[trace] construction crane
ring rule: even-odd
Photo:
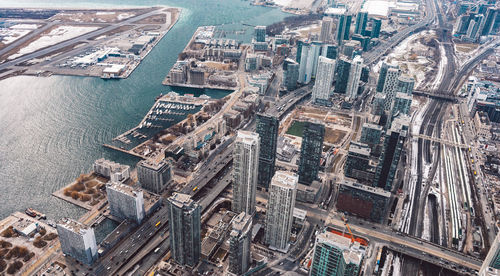
[[[354,243],[355,241],[354,236],[347,222],[347,218],[346,220],[345,216],[342,216],[342,220],[344,221],[344,224],[348,230],[348,231],[351,236],[350,239],[351,237],[351,242]]]

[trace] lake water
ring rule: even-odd
[[[29,206],[46,213],[51,220],[66,216],[78,218],[84,211],[52,196],[51,193],[72,181],[81,173],[85,173],[89,171],[94,160],[102,157],[133,166],[138,160],[127,155],[103,148],[101,144],[110,142],[113,137],[137,125],[152,106],[155,96],[169,92],[170,88],[162,86],[161,82],[198,26],[207,25],[221,25],[228,30],[246,30],[245,34],[238,36],[240,40],[248,41],[252,34],[252,28],[241,24],[266,25],[279,21],[287,15],[276,9],[251,6],[248,1],[234,0],[135,1],[130,0],[68,1],[57,0],[35,1],[18,0],[14,1],[0,1],[0,7],[91,8],[111,8],[123,6],[140,6],[163,5],[183,8],[181,18],[177,23],[128,79],[116,81],[108,81],[97,78],[58,76],[43,78],[21,76],[0,81],[0,219],[15,211],[22,211]],[[220,97],[222,92],[214,91],[213,97]],[[183,89],[184,93],[194,93]]]

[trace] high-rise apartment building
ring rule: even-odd
[[[335,60],[321,56],[319,57],[318,70],[317,77],[313,88],[312,95],[312,101],[318,103],[325,104],[328,102],[332,88],[333,81],[335,72]]]
[[[137,188],[123,184],[115,182],[111,182],[106,185],[106,191],[111,215],[123,219],[127,219],[135,222],[139,224],[141,223],[145,216],[144,204],[143,191]]]
[[[355,276],[359,274],[362,262],[366,251],[356,242],[353,244],[349,238],[327,231],[318,234],[315,241],[313,257],[310,269],[309,276]]]
[[[192,200],[188,194],[175,193],[167,199],[171,254],[172,258],[180,265],[186,265],[190,267],[196,266],[200,258],[201,246],[201,215],[201,208],[196,202]]]
[[[346,96],[349,100],[353,100],[357,98],[358,89],[359,87],[359,83],[363,66],[363,59],[358,55],[356,56],[355,56],[351,64],[346,90]]]
[[[301,42],[300,46],[302,47],[296,51],[300,51],[300,62],[299,60],[299,56],[297,53],[297,60],[299,63],[299,72],[298,83],[304,84],[308,84],[311,80],[311,73],[313,72],[308,73],[307,70],[308,59],[311,46],[310,44],[305,42]]]
[[[410,93],[410,95],[405,93],[399,92],[397,92],[395,98],[394,104],[391,111],[391,115],[389,119],[391,119],[401,114],[410,115],[410,110],[413,97]]]
[[[244,212],[248,214],[253,215],[255,211],[256,197],[256,190],[258,178],[259,157],[260,147],[260,139],[259,134],[252,132],[239,130],[241,131],[238,131],[233,150],[233,184],[232,182],[233,192],[232,211],[238,213]]]
[[[372,107],[371,114],[375,115],[380,116],[385,113],[384,112],[385,105],[386,99],[386,95],[380,92],[378,92],[374,95]]]
[[[392,68],[397,69],[399,69],[399,66],[386,63],[387,62],[383,62],[380,69],[377,83],[376,92],[382,92],[385,84],[387,73],[388,70]]]
[[[361,136],[360,138],[360,142],[368,144],[371,148],[373,151],[373,146],[378,144],[381,143],[381,139],[383,130],[382,126],[370,123],[364,123],[362,126]]]
[[[370,35],[371,38],[379,38],[381,29],[382,23],[381,19],[372,18],[372,29]]]
[[[242,212],[232,220],[232,229],[229,235],[229,261],[228,272],[235,275],[241,275],[247,272],[250,266],[251,262],[251,253],[250,249],[251,247],[252,225],[252,217],[246,213]]]
[[[164,191],[172,177],[170,162],[164,161],[156,162],[150,158],[146,160],[140,161],[137,165],[137,171],[138,179],[141,185],[141,187],[153,193],[160,194]]]
[[[342,15],[341,15],[338,21],[337,28],[336,36],[336,40],[339,45],[343,43],[343,40],[349,40],[350,36],[350,31],[352,20],[352,15],[348,14],[344,14]]]
[[[283,64],[283,86],[286,90],[291,91],[296,89],[297,87],[297,83],[299,76],[299,69],[300,65],[296,62],[289,58],[286,58]]]
[[[395,96],[398,90],[398,80],[401,74],[401,70],[399,69],[394,68],[390,68],[387,70],[387,74],[385,80],[384,87],[382,91],[382,93],[386,95],[386,97],[384,109],[385,111],[389,111],[391,110],[394,103]]]
[[[500,233],[498,233],[490,248],[490,249],[485,259],[484,259],[483,263],[479,272],[479,276],[496,276],[500,275]]]
[[[270,192],[267,209],[266,222],[265,241],[272,248],[285,252],[288,250],[293,218],[293,212],[295,205],[296,192],[298,180],[297,175],[291,172],[283,171],[277,171],[272,180],[270,188]]]
[[[348,154],[346,160],[344,168],[344,173],[346,177],[354,178],[363,181],[372,181],[374,176],[374,171],[372,165],[370,164],[371,150],[368,144],[361,143],[357,142],[351,142],[349,146]]]
[[[269,185],[274,174],[275,168],[275,164],[277,145],[278,134],[279,126],[279,121],[277,117],[268,115],[261,114],[257,114],[257,118],[256,131],[260,138],[260,146],[258,174],[258,186],[268,190]]]
[[[395,177],[401,154],[405,140],[408,134],[408,130],[410,119],[407,115],[401,115],[393,120],[391,127],[387,132],[385,137],[383,154],[381,156],[375,177],[373,186],[379,187],[388,191],[392,191],[393,183]]]
[[[330,44],[324,44],[323,46],[322,44],[321,55],[330,59],[336,59],[337,57],[337,53],[338,49],[336,45]]]
[[[398,87],[397,91],[400,92],[410,95],[412,95],[414,89],[415,83],[415,79],[412,77],[404,75],[401,75],[398,79]]]
[[[333,18],[329,17],[323,17],[321,24],[320,38],[318,39],[322,42],[326,43],[331,41],[332,32],[333,24]]]
[[[313,181],[317,179],[321,160],[324,136],[325,132],[325,128],[323,124],[310,122],[305,122],[302,140],[301,153],[298,172],[299,176],[299,182],[307,185],[311,185]]]
[[[345,56],[341,55],[337,60],[337,69],[336,67],[337,72],[336,74],[335,91],[336,93],[345,94],[347,89],[347,86],[349,78],[351,65],[351,60],[349,59]]]
[[[368,12],[359,12],[356,17],[356,22],[355,29],[354,33],[363,35],[365,32],[368,20]]]
[[[484,36],[489,35],[492,30],[496,20],[497,17],[498,19],[498,8],[492,7],[488,7],[486,12],[486,16],[482,23],[481,28],[480,26],[481,35]]]
[[[63,218],[57,224],[57,230],[63,253],[79,261],[88,265],[92,264],[98,258],[97,246],[93,228],[85,225],[77,221],[67,218]]]
[[[256,26],[254,30],[255,34],[254,33],[256,42],[265,42],[266,34],[266,26]]]

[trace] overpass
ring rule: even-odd
[[[459,251],[449,248],[412,236],[402,233],[383,225],[376,225],[363,222],[354,218],[350,218],[349,225],[353,234],[364,237],[372,241],[387,244],[390,249],[443,267],[462,274],[475,275],[482,265],[482,260]],[[309,216],[313,216],[319,220],[325,220],[325,226],[343,229],[344,223],[340,218],[326,210],[318,208],[309,207],[308,205],[298,204],[300,208],[306,210]]]
[[[420,138],[426,140],[432,141],[433,142],[437,142],[445,145],[466,149],[470,147],[464,144],[458,143],[452,141],[439,138],[425,135],[423,134],[418,134],[416,135],[412,135],[412,137],[416,138]]]
[[[267,115],[272,116],[276,116],[280,120],[282,120],[284,116],[298,104],[307,98],[312,94],[312,82],[308,85],[300,88],[293,91],[286,95],[277,102],[274,103],[266,112]]]
[[[413,91],[412,95],[421,96],[434,99],[437,100],[446,101],[455,103],[458,102],[459,97],[443,92],[438,91],[434,92],[422,91]]]

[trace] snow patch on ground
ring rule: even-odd
[[[396,2],[390,1],[372,0],[368,0],[368,1],[364,3],[362,10],[362,11],[367,12],[371,15],[388,16],[390,9],[396,7]]]
[[[34,30],[40,27],[42,25],[34,24],[17,24],[15,25],[10,27],[10,29],[23,29]]]
[[[16,29],[0,28],[0,42],[7,45],[19,39],[28,34],[31,30]]]
[[[118,15],[117,18],[119,21],[130,18],[131,17],[135,15],[131,13],[122,13]]]
[[[16,54],[10,56],[9,59],[14,59],[23,55],[31,53],[43,48],[54,45],[61,42],[74,38],[99,29],[99,27],[72,26],[71,26],[59,26],[47,34],[42,36],[29,44],[25,47],[20,49]]]
[[[447,64],[447,58],[445,50],[443,45],[441,43],[439,47],[440,52],[440,56],[441,58],[439,64],[437,75],[433,83],[432,88],[434,90],[438,88],[444,75],[445,67]]]
[[[386,62],[399,64],[403,72],[415,78],[415,87],[418,88],[422,85],[426,77],[426,73],[432,71],[436,64],[436,63],[430,53],[429,47],[420,42],[421,38],[430,38],[435,37],[436,33],[433,31],[423,31],[412,35],[403,40],[384,60]],[[377,73],[381,65],[380,61],[376,66],[375,64],[373,71]]]

